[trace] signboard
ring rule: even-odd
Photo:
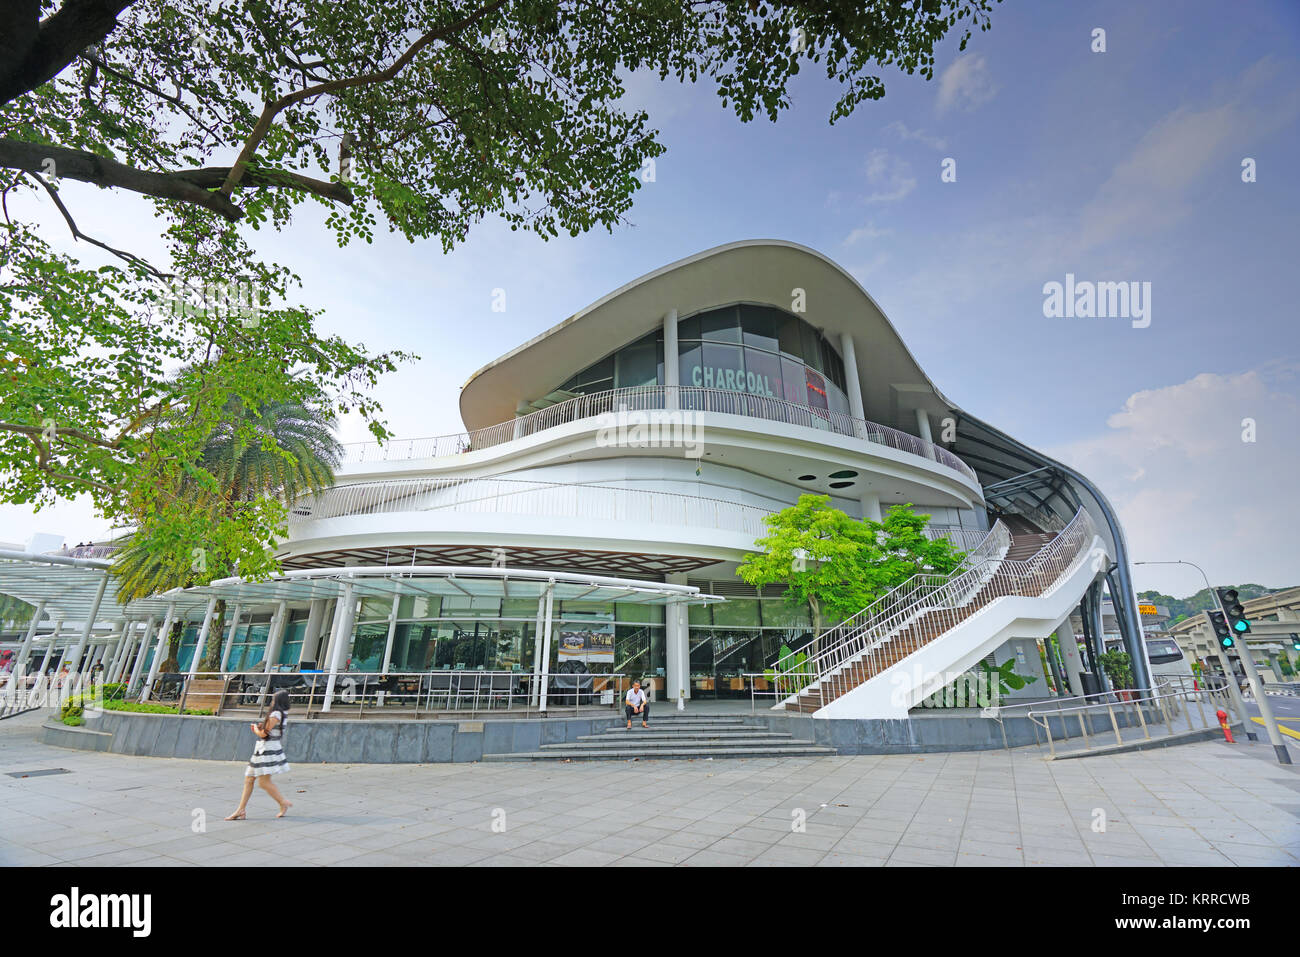
[[[1159,614],[1157,606],[1150,604],[1139,604],[1139,614],[1155,616]]]
[[[740,369],[703,366],[697,364],[692,367],[689,374],[690,384],[694,386],[740,392],[769,397],[776,397],[776,393],[772,390],[768,376]]]
[[[612,613],[601,613],[579,618],[568,616],[560,625],[558,649],[558,661],[582,661],[589,665],[598,663],[612,665],[614,661],[614,645],[615,631]]]

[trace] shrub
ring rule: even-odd
[[[151,702],[134,702],[119,700],[109,700],[103,702],[103,709],[109,711],[121,711],[137,713],[170,714],[178,714],[177,707]],[[192,709],[186,708],[185,715],[210,715],[214,713],[209,709]]]

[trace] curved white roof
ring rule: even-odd
[[[475,372],[463,387],[459,404],[466,427],[471,430],[510,420],[520,403],[540,398],[595,361],[661,326],[664,314],[675,308],[681,318],[706,309],[738,302],[764,303],[791,311],[796,289],[803,290],[806,309],[801,316],[828,336],[838,348],[841,333],[852,333],[867,419],[912,430],[916,427],[912,409],[919,407],[939,416],[954,408],[927,377],[877,303],[850,274],[827,257],[808,247],[782,240],[756,239],[730,243],[697,253],[635,279]],[[901,410],[897,397],[907,395]]]

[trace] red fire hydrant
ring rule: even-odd
[[[1227,715],[1225,711],[1221,709],[1215,713],[1228,743],[1235,743],[1228,724]]]

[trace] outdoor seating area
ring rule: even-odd
[[[642,680],[653,695],[654,679],[617,674],[581,672],[535,674],[523,672],[449,668],[420,673],[339,673],[334,680],[330,707],[325,707],[330,675],[319,671],[178,674],[162,672],[144,695],[145,700],[220,714],[262,708],[276,691],[288,691],[293,708],[308,717],[334,712],[353,717],[368,713],[413,717],[431,716],[440,713],[516,712],[532,714],[562,710],[616,709],[634,680]]]

